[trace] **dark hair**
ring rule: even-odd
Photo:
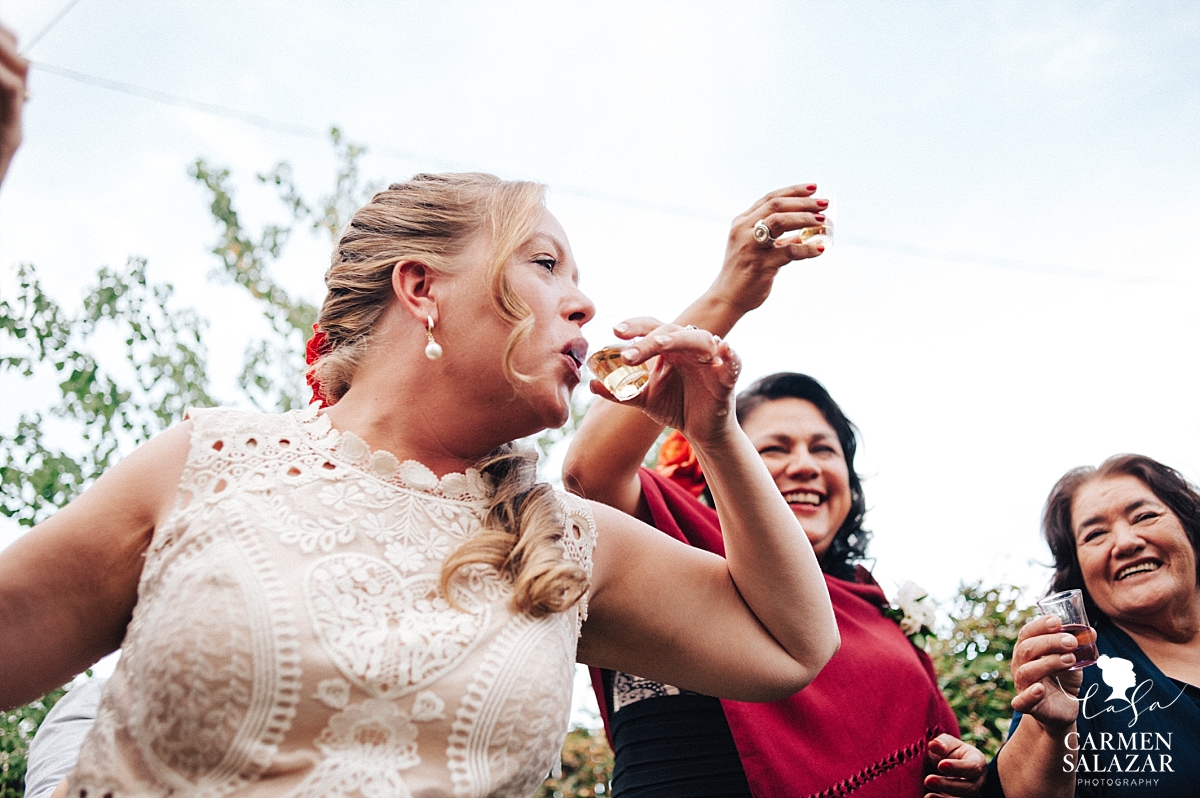
[[[1178,517],[1196,555],[1197,567],[1197,584],[1200,585],[1200,492],[1175,470],[1148,457],[1134,454],[1123,454],[1109,457],[1097,468],[1086,466],[1069,470],[1054,486],[1044,508],[1042,521],[1043,533],[1055,561],[1055,572],[1050,584],[1050,592],[1074,589],[1082,590],[1090,618],[1094,620],[1106,618],[1105,614],[1095,605],[1085,585],[1077,553],[1075,534],[1071,516],[1073,500],[1079,488],[1090,482],[1116,475],[1130,476],[1139,480]]]
[[[809,402],[819,410],[828,424],[835,430],[847,464],[851,504],[848,514],[821,560],[821,567],[824,573],[846,580],[854,580],[854,565],[865,558],[866,547],[873,534],[862,527],[866,508],[860,477],[853,466],[858,440],[858,430],[820,383],[808,375],[791,372],[781,372],[761,378],[739,394],[736,404],[737,419],[740,425],[757,409],[765,403],[786,398],[794,398]]]

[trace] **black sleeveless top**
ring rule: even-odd
[[[610,728],[614,745],[615,764],[612,781],[613,798],[750,798],[751,791],[719,699],[685,691],[674,694],[653,695],[630,703],[613,712],[610,718]],[[614,674],[604,670],[603,677],[606,693],[612,697]]]

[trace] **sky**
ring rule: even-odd
[[[365,147],[364,176],[390,182],[420,171],[476,169],[545,183],[601,317],[675,316],[716,276],[731,220],[773,187],[812,181],[837,199],[837,242],[824,256],[786,267],[766,305],[745,319],[728,338],[744,358],[744,382],[781,369],[808,372],[823,382],[863,433],[858,468],[864,477],[875,576],[889,593],[911,579],[945,600],[961,581],[1012,582],[1039,593],[1049,578],[1038,519],[1048,490],[1064,471],[1122,451],[1148,454],[1200,481],[1200,378],[1196,367],[1200,321],[1200,8],[1193,3],[1145,2],[492,2],[140,2],[136,0],[0,0],[0,19],[28,43],[65,11],[26,52],[33,61],[24,142],[0,194],[0,292],[12,292],[15,264],[34,262],[48,291],[70,306],[98,267],[146,256],[152,278],[175,284],[179,301],[210,319],[208,342],[221,396],[231,397],[245,339],[264,324],[237,291],[210,279],[216,230],[187,167],[200,157],[231,170],[238,204],[252,227],[285,219],[280,205],[253,176],[286,159],[310,196],[330,188],[335,162],[324,132],[333,124]],[[329,241],[302,233],[293,239],[275,274],[290,290],[319,302]],[[0,419],[5,429],[43,394],[5,374]],[[17,532],[0,527],[0,545]]]

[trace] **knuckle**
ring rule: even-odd
[[[773,197],[767,202],[766,207],[769,212],[773,214],[786,212],[789,209],[785,198],[779,197]]]

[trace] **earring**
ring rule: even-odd
[[[443,350],[440,344],[434,339],[433,332],[434,323],[431,316],[427,316],[427,329],[426,331],[428,342],[424,350],[425,356],[430,360],[437,360],[441,358],[443,354]]]

